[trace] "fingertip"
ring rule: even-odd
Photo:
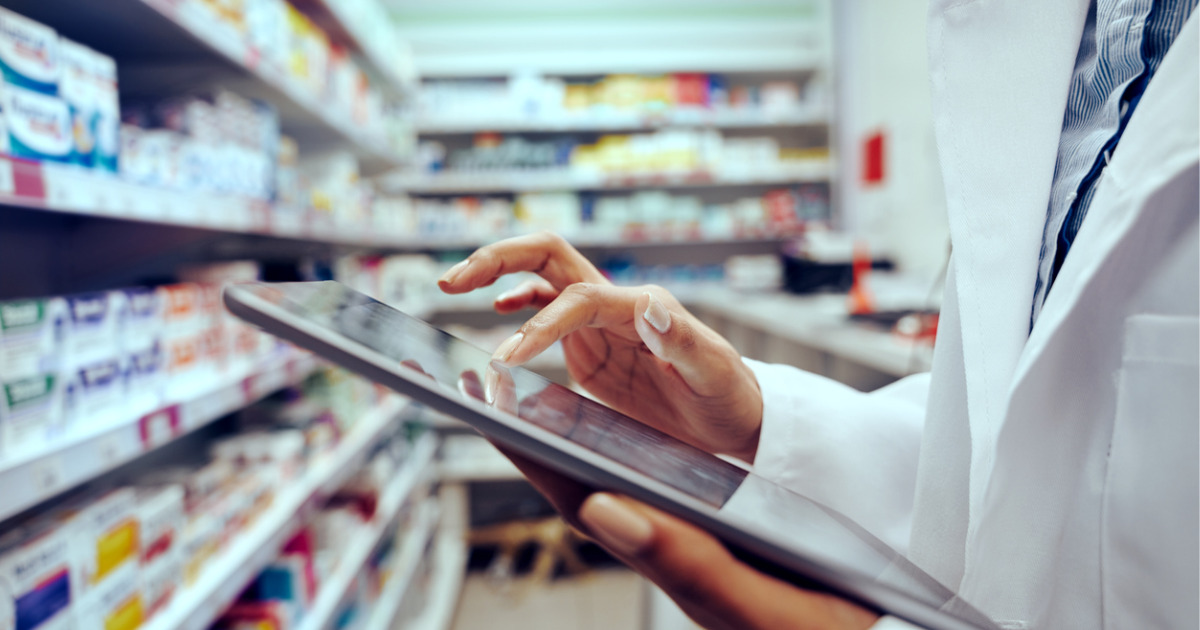
[[[579,518],[588,529],[589,533],[617,553],[628,556],[636,556],[644,552],[650,547],[654,534],[653,523],[641,513],[614,495],[602,492],[593,494],[584,501],[579,510]]]

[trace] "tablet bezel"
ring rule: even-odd
[[[981,627],[913,597],[849,566],[838,567],[803,556],[770,540],[773,536],[750,523],[734,523],[724,518],[721,510],[662,482],[587,449],[563,437],[499,411],[484,402],[463,396],[451,396],[442,384],[424,377],[368,346],[293,313],[256,294],[255,289],[279,290],[281,286],[262,282],[227,286],[223,294],[226,307],[235,315],[275,335],[440,412],[461,419],[486,436],[527,457],[587,485],[624,494],[697,525],[722,541],[735,555],[765,573],[806,588],[820,588],[850,599],[867,607],[932,629],[963,630]],[[964,606],[961,600],[953,599],[946,603]],[[422,321],[424,325],[447,334]]]

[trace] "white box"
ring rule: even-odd
[[[54,372],[0,381],[0,443],[3,447],[5,457],[14,457],[42,449],[62,433],[62,385],[60,376]]]
[[[124,317],[119,323],[120,329],[120,349],[127,353],[143,351],[154,346],[160,342],[163,327],[162,296],[157,290],[147,287],[126,288],[121,291],[125,306],[123,311]]]
[[[112,571],[102,584],[81,595],[76,610],[76,630],[134,630],[142,624],[144,613],[140,585],[140,568],[137,563],[127,563]]]
[[[58,36],[52,28],[0,7],[0,73],[5,84],[17,86],[49,95],[56,95],[59,77]]]
[[[66,161],[70,155],[72,144],[70,113],[67,103],[60,98],[14,85],[1,85],[0,90],[0,108],[3,112],[7,131],[7,150],[12,155],[37,161]]]
[[[64,375],[63,406],[63,418],[64,430],[69,431],[77,427],[90,427],[99,424],[109,424],[125,410],[128,391],[128,374],[116,356],[73,367]]]
[[[60,298],[46,298],[0,302],[0,381],[49,372],[57,368],[60,355],[63,349],[66,321],[66,303]]]
[[[67,161],[89,168],[93,166],[96,144],[95,136],[97,103],[96,82],[94,78],[94,50],[63,37],[59,37],[60,66],[59,95],[67,104],[70,113],[72,144]]]
[[[131,488],[120,488],[92,497],[85,497],[64,508],[56,517],[68,528],[74,547],[76,573],[73,585],[78,595],[85,596],[103,584],[127,565],[136,567],[138,563],[139,530],[136,491]]]
[[[119,173],[119,159],[121,123],[116,63],[112,58],[92,50],[93,78],[96,82],[97,107],[96,111],[95,132],[96,145],[95,158],[95,168],[110,173]]]
[[[124,296],[118,291],[85,293],[66,296],[67,318],[65,365],[69,368],[111,358],[119,355],[118,333],[124,305]]]
[[[164,401],[166,381],[166,359],[162,344],[158,342],[142,350],[125,354],[123,368],[125,375],[127,391],[126,417],[139,417],[145,413],[158,409]]]
[[[184,508],[184,490],[179,484],[139,488],[137,492],[140,541],[141,587],[142,601],[147,618],[168,604],[173,594],[182,585],[182,540],[186,519]]]
[[[75,596],[72,590],[72,546],[69,533],[62,528],[43,523],[33,535],[17,530],[0,541],[0,629],[10,630],[19,626],[24,630],[65,630],[71,628],[73,621],[72,608]]]

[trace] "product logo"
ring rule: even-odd
[[[73,316],[76,321],[83,320],[92,321],[102,319],[107,310],[107,301],[104,295],[80,298],[74,298],[70,301]]]
[[[153,291],[149,290],[143,291],[127,291],[126,295],[132,312],[142,315],[152,315],[157,305],[156,295]]]
[[[23,30],[21,26],[10,21],[0,18],[0,34],[11,40],[17,53],[26,58],[34,58],[43,65],[48,66],[52,64],[51,55],[47,45],[46,38]]]
[[[50,375],[25,379],[4,385],[5,393],[9,406],[14,407],[45,397],[52,391],[55,377]]]
[[[27,302],[13,302],[0,304],[0,329],[8,329],[36,324],[40,322],[44,315],[44,307],[42,303],[37,301],[29,301]]]
[[[80,370],[83,382],[88,387],[104,386],[114,380],[119,371],[117,362],[113,361],[106,361]]]

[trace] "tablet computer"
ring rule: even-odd
[[[995,627],[987,618],[895,551],[840,513],[626,416],[522,368],[507,368],[490,360],[492,354],[336,282],[274,284],[254,283],[229,286],[224,301],[232,313],[282,338],[443,413],[461,419],[497,443],[593,488],[624,494],[689,521],[716,536],[740,559],[767,573],[800,586],[830,591],[875,610],[927,627],[948,630]]]

